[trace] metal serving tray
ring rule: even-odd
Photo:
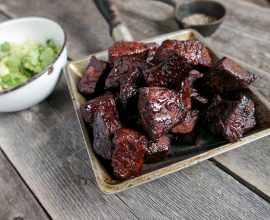
[[[103,60],[107,60],[107,51],[103,51],[89,56],[77,61],[73,61],[67,64],[64,69],[75,110],[78,118],[85,142],[89,156],[98,185],[101,191],[108,194],[116,193],[158,178],[180,170],[184,168],[233,149],[266,136],[270,134],[270,117],[265,117],[270,115],[270,105],[268,101],[252,86],[249,87],[248,94],[256,104],[256,112],[257,124],[255,128],[244,136],[241,141],[234,143],[230,143],[220,140],[218,140],[206,132],[202,130],[201,135],[201,143],[197,146],[187,146],[183,145],[179,146],[172,146],[168,157],[164,160],[153,164],[145,164],[139,176],[134,177],[124,181],[121,181],[114,178],[108,170],[108,166],[101,161],[93,151],[92,146],[92,142],[88,132],[88,128],[81,116],[79,109],[81,104],[84,104],[87,100],[78,92],[77,87],[79,80],[85,70],[91,56],[94,55],[98,58]],[[193,30],[186,30],[170,33],[142,41],[144,42],[155,42],[160,43],[166,39],[173,39],[182,40],[195,39],[200,41],[206,45],[217,57],[220,57],[211,47],[199,33]]]

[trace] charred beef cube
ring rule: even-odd
[[[183,106],[180,95],[179,93],[162,87],[145,87],[140,89],[138,105],[140,117],[143,125],[144,129],[153,141],[157,141],[162,135],[166,133],[174,126],[179,122],[184,119],[187,110]]]
[[[145,72],[145,80],[148,86],[153,87],[165,87],[177,90],[179,90],[181,86],[181,82],[187,77],[190,70],[191,70],[191,66],[190,65],[185,58],[180,56],[173,51],[169,51],[168,54],[167,59],[162,63]]]
[[[165,135],[163,135],[155,142],[151,140],[149,141],[148,142],[145,149],[144,158],[144,162],[147,163],[152,163],[157,162],[162,160],[166,157],[170,147],[170,140],[169,136]]]
[[[195,111],[197,110],[193,111],[188,111],[183,121],[182,121],[178,124],[175,126],[170,130],[172,133],[183,134],[191,133],[196,127],[199,117],[199,111]]]
[[[79,83],[79,84],[78,88],[80,93],[87,95],[92,95],[99,90],[101,90],[104,88],[104,84],[107,74],[108,74],[109,66],[106,62],[98,59],[94,56],[92,56],[84,74]]]
[[[195,110],[193,111],[188,111],[183,121],[182,121],[171,129],[170,131],[172,136],[173,142],[178,143],[185,143],[189,145],[198,145],[200,141],[199,130],[197,125],[199,120],[199,115],[200,115],[199,111]]]
[[[196,89],[194,89],[192,90],[191,99],[192,107],[199,110],[205,110],[207,107],[209,103],[209,100],[198,92]]]
[[[256,80],[256,75],[253,74],[243,69],[231,60],[225,57],[218,61],[218,62],[211,72],[208,74],[206,74],[202,81],[203,86],[207,89],[211,89],[213,93],[222,93],[232,91],[239,90],[243,88],[247,88],[250,84]]]
[[[179,134],[179,137],[183,143],[185,143],[189,145],[199,145],[200,143],[200,138],[199,131],[200,130],[196,129],[195,130],[189,133],[185,134]]]
[[[180,89],[180,85],[183,80],[187,77],[191,69],[191,67],[186,58],[180,55],[179,55],[174,51],[169,51],[168,54],[167,58],[163,66],[162,65],[162,70],[169,79],[169,82],[168,87],[173,89],[178,90]]]
[[[189,73],[188,80],[190,87],[190,91],[188,90],[190,93],[190,99],[191,105],[194,110],[194,108],[197,109],[202,110],[206,108],[208,104],[208,99],[199,93],[197,89],[196,90],[196,85],[198,81],[202,78],[204,74],[196,70],[191,70]],[[186,90],[188,89],[186,84]]]
[[[113,144],[114,148],[112,156],[112,164],[114,176],[120,179],[126,179],[132,176],[136,176],[141,170],[143,166],[144,160],[144,150],[146,147],[146,138],[139,133],[133,130],[126,128],[119,128],[115,133],[113,139]]]
[[[253,101],[246,96],[242,95],[239,100],[224,100],[220,101],[216,104],[211,105],[206,113],[205,117],[205,121],[206,125],[210,130],[213,134],[224,137],[226,139],[231,142],[235,142],[241,139],[244,133],[248,131],[254,127],[256,123],[255,118],[255,109]]]
[[[117,110],[119,114],[119,118],[121,123],[124,127],[129,127],[135,130],[143,133],[143,130],[141,122],[139,115],[138,108],[138,99],[134,99],[129,102],[128,103],[126,106],[123,106],[122,102],[121,102],[119,97],[119,93],[117,93],[116,96],[116,104]]]
[[[203,74],[200,72],[196,70],[191,70],[189,73],[188,80],[189,78],[190,86],[193,88],[195,88],[195,85],[194,85],[197,81],[197,80],[202,78],[204,74]]]
[[[129,72],[121,77],[120,88],[119,98],[124,107],[126,107],[131,100],[132,99],[136,99],[139,91],[138,88],[138,86],[142,80],[142,78],[143,78],[140,70],[136,67],[133,67],[128,71]]]
[[[120,86],[119,100],[120,100],[123,105],[123,106],[127,106],[129,102],[133,99],[136,99],[138,94],[138,87],[142,85],[143,81],[143,72],[149,65],[145,60],[141,60],[139,59],[125,57],[115,63],[115,66],[112,71],[107,78],[105,88],[116,87]]]
[[[114,65],[106,80],[105,85],[105,89],[119,87],[120,83],[120,79],[122,75],[124,75],[134,66],[139,66],[143,63],[141,62],[145,63],[145,61],[134,58],[130,58],[126,56],[120,58],[115,61]]]
[[[148,61],[146,62],[151,62],[154,58],[154,56],[156,52],[159,47],[159,45],[157,43],[153,42],[151,43],[147,43],[145,44],[148,51],[146,60]]]
[[[93,145],[93,149],[97,154],[106,159],[107,159],[111,160],[112,154],[112,139],[113,135],[121,126],[119,122],[118,117],[116,110],[108,109],[104,108],[100,108],[99,110],[94,113],[93,132],[93,138],[94,136]]]
[[[153,62],[155,63],[159,63],[163,61],[165,59],[166,61],[169,51],[174,51],[179,55],[185,57],[191,65],[196,66],[207,68],[211,68],[213,66],[213,62],[212,57],[208,48],[204,46],[204,44],[198,41],[192,40],[183,41],[173,40],[165,40],[158,49],[155,55]]]
[[[180,92],[181,100],[185,109],[189,109],[190,110],[192,106],[191,105],[191,99],[192,89],[190,85],[189,79],[187,77],[183,82],[182,80]]]
[[[124,78],[124,81],[126,77],[129,77],[126,75],[135,75],[131,73],[136,69],[139,74],[135,76],[141,76],[142,72],[149,68],[149,64],[144,60],[139,59],[135,58],[123,57],[116,61],[113,67],[106,80],[105,85],[105,89],[111,88],[115,88],[120,86]],[[134,81],[134,79],[131,80]]]
[[[195,145],[195,146],[199,144],[200,142],[200,140],[199,129],[196,129],[189,133],[183,134],[170,133],[171,142],[174,144],[178,144],[180,143],[190,145]]]
[[[162,70],[162,64],[160,64],[158,65],[153,67],[145,72],[144,77],[146,82],[149,87],[157,87],[155,86],[166,87],[168,84],[168,78],[164,73]]]
[[[112,93],[108,92],[103,95],[89,101],[85,104],[81,105],[80,110],[82,117],[85,121],[91,125],[92,125],[94,116],[94,113],[100,109],[105,109],[109,111],[116,111],[116,107],[115,103],[114,96]]]
[[[119,95],[117,95],[116,102],[117,110],[119,114],[119,118],[121,123],[123,126],[123,127],[127,127],[132,129],[140,133],[145,133],[143,127],[142,122],[139,115],[138,104],[138,99],[137,95],[136,98],[131,98],[133,99],[129,100],[128,104],[124,106],[122,102],[119,99]]]
[[[108,51],[109,62],[112,66],[116,58],[122,57],[124,56],[141,59],[145,59],[147,55],[147,48],[145,44],[143,43],[132,41],[121,41],[116,43],[111,47],[110,47]]]

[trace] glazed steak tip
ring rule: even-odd
[[[225,57],[223,58],[217,62],[216,66],[212,69],[210,73],[206,75],[202,81],[202,84],[207,88],[209,88],[214,91],[212,92],[221,93],[233,91],[239,90],[247,87],[257,79],[256,75],[245,70],[231,60]]]
[[[144,136],[133,130],[126,128],[119,128],[115,133],[113,138],[113,142],[114,148],[112,156],[112,165],[115,177],[122,179],[126,179],[132,176],[136,176],[141,170],[144,162],[144,150],[146,146],[146,140]]]
[[[171,128],[181,120],[182,120],[186,111],[182,105],[180,99],[180,95],[179,93],[169,89],[161,87],[145,87],[140,89],[138,105],[141,120],[146,133],[147,133],[152,140],[156,140],[171,129]]]
[[[206,122],[205,120],[207,126],[211,131],[214,134],[222,136],[226,139],[231,142],[235,142],[241,139],[244,133],[245,133],[254,127],[256,123],[255,116],[255,107],[253,101],[246,96],[242,95],[238,101],[223,100],[217,104],[209,107],[208,111],[206,114]]]
[[[174,51],[179,55],[185,57],[191,65],[196,66],[202,66],[207,68],[211,68],[213,65],[213,60],[210,52],[206,46],[205,48],[205,45],[198,41],[194,40],[181,41],[175,40],[164,40],[161,45],[156,52],[154,59],[154,62],[159,63],[163,61],[163,60],[167,58],[169,51]]]
[[[104,61],[98,59],[94,56],[92,56],[84,74],[80,80],[79,83],[78,90],[82,93],[86,95],[91,95],[98,91],[99,90],[103,89],[106,76],[109,69],[109,65]]]
[[[166,157],[170,147],[170,138],[166,135],[162,135],[156,142],[152,141],[153,140],[148,141],[147,145],[146,145],[144,157],[145,163],[152,163],[157,162],[162,160]]]
[[[115,59],[121,57],[125,56],[137,58],[142,59],[146,58],[148,50],[147,49],[146,45],[143,43],[132,41],[121,41],[116,43],[111,47],[109,48],[108,53],[109,61],[111,65],[114,63]]]

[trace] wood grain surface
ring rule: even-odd
[[[270,0],[240,0],[242,1],[249,2],[256,5],[264,7],[266,7],[270,8]]]
[[[31,193],[9,162],[5,157],[1,150],[0,153],[0,211],[0,220],[22,219],[29,220],[34,220],[38,219],[43,220],[49,219],[44,211],[40,206],[35,198]]]
[[[266,201],[269,197],[269,164],[270,158],[269,149],[270,139],[266,138],[215,158],[218,167],[213,163],[208,161],[144,185],[116,195],[107,196],[101,193],[97,188],[83,141],[64,78],[50,97],[39,105],[28,110],[17,113],[0,113],[0,144],[2,149],[49,214],[54,219],[209,219],[270,219],[270,205]],[[107,25],[91,1],[82,0],[76,1],[68,1],[1,0],[0,9],[6,14],[13,17],[36,15],[44,16],[54,19],[63,25],[68,34],[69,44],[69,55],[75,59],[106,48],[113,43],[109,36]],[[223,1],[228,10],[228,16],[218,31],[208,40],[218,49],[252,65],[268,71],[269,67],[270,36],[268,32],[270,21],[268,9],[240,1]],[[174,11],[170,7],[158,2],[117,0],[125,22],[137,40],[176,30],[179,28],[172,17]],[[269,85],[270,81],[268,74],[260,71],[256,86],[270,99]],[[256,192],[251,192],[243,183]],[[231,177],[228,173],[232,174],[236,178]],[[259,197],[257,193],[265,199]]]

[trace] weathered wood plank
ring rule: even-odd
[[[270,1],[268,0],[239,0],[237,1],[242,1],[249,2],[258,6],[266,7],[270,7]]]
[[[5,157],[1,150],[0,153],[0,211],[0,219],[7,220],[11,220],[17,218],[27,219],[32,220],[41,219],[39,220],[45,219],[49,219],[47,215],[37,202],[35,198],[31,193],[9,162]]]
[[[256,208],[254,209],[251,204],[255,204],[254,197],[248,194],[247,188],[244,189],[241,184],[230,176],[220,175],[216,176],[217,167],[213,167],[209,162],[205,162],[198,166],[194,166],[186,169],[180,172],[161,179],[161,180],[146,184],[144,186],[130,190],[124,193],[119,194],[120,198],[132,205],[134,211],[142,216],[144,215],[146,206],[149,213],[152,212],[151,208],[160,207],[161,211],[161,216],[170,216],[171,219],[258,219]],[[269,214],[267,209],[266,212],[261,213],[262,218],[268,218]],[[253,216],[244,211],[249,209],[252,209]],[[244,206],[234,208],[237,206],[244,201]],[[204,209],[200,209],[200,203],[203,203]],[[258,207],[259,213],[263,210]],[[235,215],[238,211],[242,213]],[[216,210],[223,210],[220,213]],[[155,212],[153,212],[153,216],[156,216]],[[210,180],[212,184],[208,184]]]

